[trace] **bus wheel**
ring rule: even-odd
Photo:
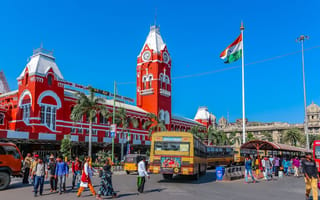
[[[130,171],[126,171],[127,175],[131,174],[130,173]]]
[[[163,178],[166,180],[171,180],[173,178],[173,174],[163,174]]]

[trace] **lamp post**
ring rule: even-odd
[[[304,61],[304,41],[310,38],[308,37],[310,36],[300,35],[296,40],[296,41],[301,43],[302,53],[302,65],[303,81],[304,99],[304,130],[306,137],[306,147],[309,152],[310,149],[308,127],[307,111],[306,100],[306,93],[305,78]]]

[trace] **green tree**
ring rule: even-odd
[[[246,135],[246,142],[253,141],[251,140],[256,140],[256,137],[252,134],[254,133],[248,132]]]
[[[71,158],[71,150],[72,148],[71,135],[65,135],[65,137],[61,142],[60,151],[63,157],[65,158],[67,157],[69,161]]]
[[[147,118],[148,116],[149,120],[145,121],[143,125],[143,129],[148,130],[149,134],[149,137],[151,137],[152,133],[155,131],[165,131],[167,130],[165,125],[163,121],[160,121],[158,117],[155,114],[151,113],[147,113]]]
[[[214,139],[214,135],[216,130],[214,126],[210,125],[207,129],[207,132],[208,144],[212,144]]]
[[[236,132],[232,132],[228,135],[227,136],[227,140],[229,145],[231,145],[240,144],[241,142],[241,138],[239,135],[238,137]]]
[[[309,135],[309,146],[312,147],[313,146],[313,142],[316,140],[320,140],[320,135],[310,134]],[[302,137],[300,143],[306,145],[306,137]]]
[[[297,146],[297,143],[302,141],[302,135],[301,131],[297,128],[290,128],[292,129],[287,130],[284,135],[283,138],[284,142],[287,142],[293,146]]]
[[[92,125],[98,113],[101,113],[103,116],[108,117],[111,115],[104,105],[101,105],[99,102],[105,101],[101,98],[99,98],[95,97],[93,88],[89,87],[89,91],[90,93],[91,94],[87,95],[83,93],[78,93],[78,98],[79,96],[77,103],[74,107],[72,111],[70,116],[73,121],[78,121],[82,119],[84,115],[86,115],[89,121],[89,149],[88,156],[90,156],[91,158],[92,152]]]

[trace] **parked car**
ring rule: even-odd
[[[11,176],[17,177],[21,177],[22,175],[23,158],[20,151],[15,144],[11,143],[1,143],[0,141],[0,190],[2,190],[6,189],[9,185],[11,180]]]

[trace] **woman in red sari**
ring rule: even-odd
[[[84,165],[83,170],[81,177],[81,181],[79,190],[78,191],[77,196],[80,197],[82,192],[83,192],[84,188],[88,188],[88,186],[90,190],[94,197],[95,195],[96,197],[96,193],[92,185],[92,181],[93,172],[92,168],[90,164],[90,157],[86,157],[85,160],[86,161]]]

